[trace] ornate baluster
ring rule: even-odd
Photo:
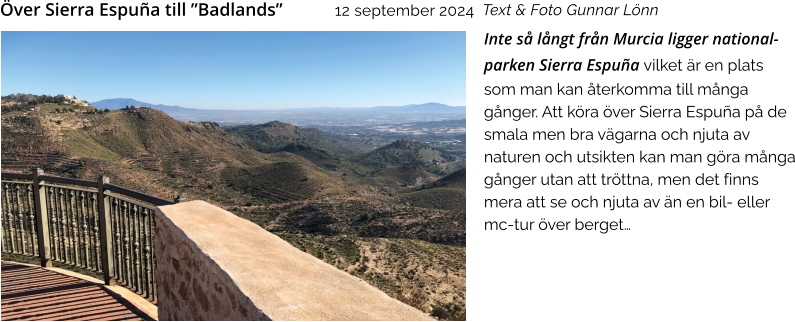
[[[82,258],[81,258],[83,267],[89,268],[89,244],[87,216],[86,199],[86,193],[82,191],[79,193],[80,205],[80,223],[81,225],[80,229],[81,233],[81,252]]]
[[[70,216],[71,218],[71,223],[73,238],[72,247],[73,245],[73,250],[74,266],[80,267],[80,251],[81,247],[80,242],[80,234],[79,230],[80,226],[79,221],[79,191],[70,190],[71,208]]]
[[[28,216],[27,221],[29,227],[28,231],[30,235],[30,239],[31,255],[38,256],[38,241],[36,228],[35,215],[34,205],[33,198],[33,189],[32,185],[26,185],[26,194],[27,212]]]
[[[57,196],[56,189],[52,187],[47,187],[47,200],[50,219],[50,228],[52,232],[51,244],[53,255],[53,259],[57,261],[61,261],[61,249],[60,240],[61,236],[58,227],[58,219]]]
[[[5,183],[3,186],[3,200],[4,204],[2,216],[3,224],[2,228],[4,233],[3,234],[3,240],[4,244],[3,251],[6,252],[13,252],[12,225],[12,219],[13,217],[11,207],[12,207],[11,200],[11,192],[13,188],[11,184]]]
[[[148,297],[147,297],[150,301],[154,300],[154,294],[155,288],[154,286],[156,282],[154,278],[154,245],[152,242],[154,231],[152,225],[153,218],[154,214],[153,210],[149,209],[147,211],[147,220],[145,224],[147,232],[145,239],[147,245],[145,249],[147,254],[146,256],[147,262],[146,270],[147,276],[147,291]]]
[[[140,249],[140,239],[141,235],[140,230],[140,206],[134,205],[133,211],[133,215],[134,231],[135,232],[134,239],[134,271],[135,291],[140,294],[142,290],[141,287],[141,263],[140,258],[141,254]]]
[[[64,263],[71,263],[71,227],[69,223],[69,193],[63,188],[61,188],[59,196],[61,200],[61,216],[62,220],[61,224],[63,233],[62,235],[63,239],[62,240],[65,253],[64,254]]]
[[[80,252],[81,248],[80,239],[80,234],[79,227],[80,229],[79,216],[80,203],[79,196],[79,191],[70,190],[71,201],[71,218],[72,232],[74,236],[72,246],[73,244],[73,251],[74,265],[81,268],[80,257]]]
[[[29,255],[33,255],[33,240],[31,237],[30,215],[31,216],[30,204],[28,201],[28,189],[27,185],[21,185],[21,197],[20,204],[22,208],[23,220],[22,227],[24,236],[26,241],[25,248],[22,252]]]
[[[2,183],[2,190],[0,193],[3,196],[1,201],[2,203],[2,212],[0,215],[0,219],[3,223],[0,223],[0,228],[2,228],[2,235],[0,235],[2,238],[2,252],[8,252],[11,246],[8,239],[9,235],[8,230],[7,215],[9,207],[8,198],[7,194],[9,187],[9,183]]]
[[[129,263],[130,267],[130,278],[131,284],[130,288],[134,291],[136,291],[137,283],[137,276],[135,268],[136,256],[137,252],[136,247],[137,241],[136,236],[137,234],[136,217],[137,206],[131,203],[128,203],[129,207],[130,237],[130,259]]]
[[[59,221],[60,239],[62,254],[62,262],[68,263],[68,251],[67,246],[68,234],[68,229],[66,225],[66,219],[64,201],[64,192],[62,188],[57,188],[57,202]]]
[[[151,300],[153,300],[152,294],[153,290],[152,283],[153,285],[152,266],[152,251],[151,237],[153,233],[151,227],[152,213],[150,209],[146,209],[145,215],[144,228],[144,249],[145,271],[145,277],[146,297]]]
[[[44,196],[45,200],[44,201],[48,210],[47,214],[49,218],[50,242],[51,255],[53,260],[57,260],[58,258],[57,235],[57,226],[56,219],[55,215],[57,210],[53,203],[53,188],[49,187],[44,187]]]
[[[125,201],[124,205],[126,206],[125,214],[127,225],[127,234],[126,238],[127,246],[127,251],[125,263],[127,264],[128,288],[132,288],[134,285],[134,269],[133,265],[134,259],[134,243],[135,239],[134,232],[135,234],[134,225],[134,205]]]
[[[80,238],[78,230],[78,213],[79,204],[78,197],[76,191],[69,189],[70,207],[70,218],[72,233],[72,247],[73,265],[79,266],[79,262]]]
[[[8,223],[8,243],[12,253],[16,253],[17,251],[16,241],[14,235],[14,183],[8,185],[8,198],[6,199],[8,204],[8,213],[5,214],[6,220]]]
[[[121,205],[122,205],[122,214],[124,218],[124,233],[123,238],[125,255],[124,253],[124,271],[126,284],[129,288],[131,280],[131,259],[132,247],[130,239],[131,238],[130,234],[131,230],[130,215],[129,204],[124,200]]]
[[[19,254],[25,254],[27,246],[27,241],[25,235],[24,222],[25,218],[25,211],[24,206],[22,203],[22,192],[23,188],[22,184],[17,184],[15,191],[15,197],[14,202],[16,207],[15,217],[15,221],[16,233],[18,240],[18,248]]]
[[[149,286],[148,288],[149,278],[147,272],[148,261],[149,247],[147,243],[148,233],[147,227],[148,209],[143,207],[141,209],[140,225],[141,233],[140,243],[141,241],[141,282],[142,294],[148,294]]]
[[[24,230],[24,219],[25,221],[24,209],[22,205],[22,199],[20,190],[22,190],[21,184],[17,184],[15,191],[15,202],[17,209],[15,213],[15,217],[17,230],[17,236],[19,244],[18,250],[20,254],[26,254],[26,240]]]
[[[64,257],[63,259],[65,263],[69,263],[71,258],[71,250],[70,246],[71,240],[71,228],[68,221],[68,192],[64,189],[60,187],[59,192],[60,213],[61,219],[62,241],[62,247],[64,251]]]
[[[84,264],[87,268],[91,268],[91,236],[90,221],[92,217],[91,215],[90,208],[91,207],[89,193],[83,192],[82,194],[83,202],[81,207],[82,211],[82,224],[83,244]]]
[[[6,192],[8,189],[8,183],[3,183],[2,192],[0,192],[0,196],[2,196],[2,202],[0,202],[0,249],[4,252],[8,250],[8,246],[6,244],[6,214],[8,210],[6,207],[6,203],[8,200],[6,197]]]
[[[25,202],[27,198],[27,192],[26,188],[24,184],[20,184],[19,187],[18,198],[17,202],[19,207],[19,211],[18,216],[19,222],[20,235],[22,242],[22,247],[21,252],[24,256],[29,254],[30,246],[29,234],[27,224],[28,215],[27,206]]]
[[[72,196],[71,190],[63,189],[64,193],[64,228],[66,232],[66,251],[67,249],[66,263],[73,264],[74,240],[72,222],[71,218],[73,214],[71,210]]]
[[[91,269],[91,236],[90,221],[91,217],[90,210],[90,200],[89,193],[81,192],[81,198],[82,200],[81,205],[82,217],[81,222],[82,226],[81,228],[83,247],[80,252],[83,254],[84,265],[87,269]]]
[[[9,236],[11,247],[10,249],[12,253],[16,253],[17,244],[16,237],[14,231],[15,224],[15,219],[14,210],[15,206],[13,202],[14,190],[16,185],[11,183],[8,193],[8,197],[9,206],[7,216]]]
[[[152,292],[152,296],[151,296],[153,303],[157,303],[158,297],[158,287],[156,281],[157,264],[157,259],[155,255],[156,251],[155,249],[156,245],[155,240],[155,232],[156,224],[154,214],[152,211],[150,218],[150,236],[151,262]]]
[[[63,197],[64,193],[61,188],[55,188],[54,191],[57,213],[57,228],[59,232],[59,247],[61,252],[60,255],[60,262],[67,262],[66,257],[66,243],[67,237],[65,233],[64,226],[64,222],[65,218],[63,215],[64,211],[63,206]]]
[[[13,195],[13,190],[16,184],[7,184],[7,188],[8,188],[5,192],[5,200],[7,204],[6,211],[4,217],[6,224],[4,228],[8,233],[6,237],[9,246],[6,250],[12,253],[16,253],[16,242],[14,232],[14,224]]]
[[[5,217],[7,224],[6,230],[9,232],[7,237],[9,244],[9,249],[11,253],[16,253],[17,244],[15,235],[14,231],[15,223],[14,225],[15,220],[13,199],[15,184],[10,184],[8,189],[6,198],[5,199],[8,204],[6,212]]]
[[[19,244],[19,254],[26,254],[26,251],[28,243],[26,237],[25,229],[24,225],[25,219],[25,210],[24,206],[22,202],[22,192],[24,188],[22,184],[18,184],[16,188],[15,198],[14,203],[15,201],[17,212],[16,210],[15,214],[17,232],[16,233],[18,238]]]
[[[90,198],[92,213],[92,240],[93,250],[92,255],[94,264],[93,269],[98,271],[102,268],[100,261],[101,255],[100,255],[99,232],[98,204],[96,194],[90,194]]]
[[[121,217],[119,214],[120,209],[118,200],[113,197],[112,217],[115,224],[115,240],[114,247],[115,269],[115,277],[120,280],[123,280],[122,273],[122,256],[123,250],[121,238],[122,230],[122,226]]]
[[[116,240],[114,245],[115,249],[116,260],[117,260],[116,266],[117,274],[116,278],[120,281],[123,281],[123,255],[124,251],[123,246],[123,229],[122,216],[120,215],[121,209],[120,201],[112,197],[113,202],[115,206],[113,211],[114,221],[117,227],[116,234]]]

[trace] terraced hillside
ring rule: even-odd
[[[437,174],[445,174],[456,170],[463,166],[459,163],[456,163],[454,159],[447,157],[429,145],[425,143],[415,140],[401,139],[382,147],[354,158],[355,161],[365,166],[375,169],[382,169],[390,167],[400,166],[406,163],[415,163],[419,164],[428,171]]]
[[[433,182],[405,191],[402,195],[403,200],[407,203],[414,206],[426,208],[439,209],[458,211],[465,211],[466,207],[465,202],[459,202],[465,200],[466,194],[465,190],[466,186],[465,180],[466,176],[466,169],[461,169]]]
[[[321,131],[316,129],[303,129],[299,128],[294,125],[277,121],[273,121],[264,124],[256,125],[244,125],[226,128],[226,131],[241,138],[251,147],[261,152],[268,153],[281,151],[291,144],[296,145],[309,146],[338,155],[345,156],[362,153],[370,150],[367,146],[353,138]]]

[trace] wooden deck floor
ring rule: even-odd
[[[11,320],[122,320],[139,321],[152,319],[120,296],[104,289],[101,285],[41,268],[2,262],[2,289],[0,297],[0,320],[6,321]]]

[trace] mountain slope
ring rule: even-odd
[[[402,194],[402,200],[413,206],[425,208],[461,211],[466,211],[466,206],[465,202],[460,202],[466,199],[466,169],[460,169],[442,178],[435,181],[410,190]]]
[[[189,199],[206,199],[228,204],[280,202],[314,197],[326,183],[335,181],[302,159],[288,160],[279,156],[269,157],[250,148],[240,139],[225,132],[215,122],[193,123],[175,121],[162,111],[142,108],[90,114],[77,112],[54,113],[55,106],[44,105],[39,111],[26,115],[3,117],[3,170],[26,171],[33,165],[42,167],[48,172],[85,178],[95,177],[101,174],[111,176],[115,183],[169,198],[182,195]],[[300,179],[307,178],[300,195],[286,190],[284,186],[261,187],[263,194],[282,196],[278,198],[261,198],[252,194],[243,186],[218,184],[239,177],[238,173],[248,173],[248,181],[259,181],[257,175],[263,167],[290,168],[287,172],[274,170],[278,173],[288,173]]]
[[[446,172],[446,166],[449,161],[438,151],[429,145],[419,141],[402,139],[362,155],[357,156],[353,160],[365,166],[375,169],[382,169],[402,165],[406,163],[415,163],[421,165],[423,168],[432,173],[442,174]]]
[[[337,155],[351,155],[368,150],[367,146],[354,140],[346,136],[321,131],[313,128],[303,129],[291,124],[284,123],[279,121],[274,121],[263,124],[255,125],[244,125],[224,128],[227,132],[243,139],[248,145],[261,152],[268,153],[282,151],[286,149],[301,150],[295,146],[313,147]],[[291,145],[296,145],[293,147],[287,148]]]

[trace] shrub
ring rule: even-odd
[[[451,315],[449,311],[443,307],[441,306],[434,306],[430,316],[433,316],[439,318],[440,320],[444,320],[449,319]]]

